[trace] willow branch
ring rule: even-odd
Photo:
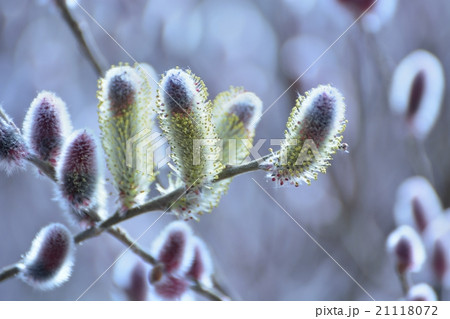
[[[143,205],[134,207],[125,211],[118,210],[114,214],[97,225],[86,230],[80,233],[75,237],[75,241],[78,243],[90,238],[97,236],[110,227],[129,219],[142,214],[153,211],[167,211],[173,203],[175,201],[182,197],[186,191],[186,187],[182,186],[169,193],[156,197]],[[267,155],[261,158],[239,165],[230,165],[220,172],[213,183],[220,181],[245,173],[261,169],[260,168],[260,164],[272,155]]]
[[[195,284],[190,287],[190,289],[200,294],[213,301],[224,301],[231,300],[228,296],[221,295],[202,285],[198,282],[195,283]]]
[[[1,269],[0,272],[0,282],[13,277],[20,273],[20,269],[19,264],[12,264],[14,265],[7,266]]]
[[[40,172],[44,174],[52,180],[52,181],[57,182],[56,175],[56,173],[54,167],[47,162],[40,159],[36,156],[32,154],[30,154],[27,158],[28,161],[39,169]]]
[[[75,242],[80,243],[85,240],[99,235],[110,227],[129,219],[148,212],[162,210],[164,211],[169,209],[173,202],[183,196],[186,191],[186,187],[182,186],[169,193],[155,197],[143,205],[134,207],[125,211],[118,210],[108,218],[96,225],[80,233],[75,236]],[[242,174],[260,169],[260,164],[265,160],[271,156],[269,154],[258,159],[239,165],[230,165],[220,172],[213,183],[223,180]],[[56,174],[53,166],[46,162],[39,159],[35,155],[30,155],[27,159],[30,163],[34,165],[43,173],[56,183]]]
[[[168,210],[174,201],[183,196],[186,191],[186,187],[182,186],[169,193],[155,197],[143,205],[134,207],[125,211],[118,210],[112,215],[97,225],[82,232],[75,236],[75,242],[79,243],[85,240],[99,235],[110,227],[134,217],[148,212],[162,210]],[[260,169],[260,164],[272,155],[267,155],[258,159],[239,165],[230,165],[220,172],[213,183],[220,181],[242,174]],[[46,162],[39,159],[35,155],[30,155],[27,159],[30,163],[34,165],[43,173],[56,183],[56,174],[53,166]]]
[[[75,19],[70,12],[69,8],[67,7],[66,0],[56,0],[55,2],[60,10],[63,18],[71,30],[79,44],[84,54],[96,72],[99,77],[103,75],[102,69],[99,63],[94,56],[93,52],[91,50],[88,45],[84,35],[79,25]]]
[[[118,240],[124,244],[137,255],[147,262],[152,265],[154,265],[157,263],[156,259],[144,250],[137,242],[137,241],[130,238],[126,231],[120,228],[116,227],[112,227],[107,230],[108,233]]]

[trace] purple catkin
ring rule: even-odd
[[[321,144],[325,142],[331,128],[331,124],[336,113],[335,110],[335,103],[336,105],[335,97],[331,96],[326,92],[323,92],[317,96],[313,102],[314,107],[311,108],[303,120],[299,123],[300,132],[299,136],[301,141],[309,139],[313,140],[317,147],[320,148]]]
[[[24,141],[17,128],[11,123],[9,119],[0,117],[0,168],[3,168],[7,173],[11,173],[15,168],[24,168],[24,160],[28,155],[28,151]],[[1,107],[0,112],[2,112]]]
[[[190,277],[196,280],[200,280],[205,270],[205,266],[203,260],[200,249],[197,245],[194,251],[194,259],[190,268],[187,274]]]
[[[413,81],[410,93],[408,107],[406,115],[408,119],[413,119],[419,109],[423,94],[424,94],[426,87],[426,81],[425,77],[426,75],[424,71],[420,71],[415,77]]]
[[[346,4],[350,6],[359,12],[360,14],[369,9],[375,2],[375,0],[338,0],[342,3]]]
[[[234,103],[230,108],[228,112],[237,116],[240,122],[242,122],[245,128],[254,130],[254,128],[259,120],[261,116],[262,102],[257,96],[250,92],[243,92],[235,97],[233,101]],[[256,123],[251,123],[254,121]]]
[[[94,138],[86,130],[76,131],[63,150],[63,156],[58,167],[58,178],[62,195],[74,209],[85,208],[89,208],[98,201],[95,197],[99,181],[99,171],[97,153],[97,147]]]
[[[71,131],[71,126],[65,103],[58,97],[51,92],[43,91],[32,102],[26,116],[24,123],[24,135],[30,148],[35,154],[39,158],[44,161],[49,161],[54,167],[55,165],[65,139]]]
[[[111,111],[112,111],[114,115],[121,115],[125,111],[135,102],[136,96],[136,89],[134,86],[126,76],[126,71],[122,74],[116,75],[111,78],[108,83],[108,98],[110,102]]]
[[[392,256],[395,263],[396,269],[400,274],[403,274],[413,272],[417,272],[421,270],[426,259],[426,254],[424,245],[422,239],[413,227],[406,225],[402,225],[395,230],[388,236],[386,244],[388,253]]]
[[[422,234],[428,225],[426,215],[424,209],[424,208],[418,197],[414,197],[412,200],[412,210],[415,223],[418,229]]]
[[[205,243],[199,238],[195,236],[194,243],[194,256],[190,268],[187,272],[186,275],[191,278],[202,283],[207,286],[211,286],[211,276],[213,272],[213,265],[211,257]]]
[[[169,234],[158,256],[158,260],[163,264],[167,273],[170,273],[177,270],[181,265],[183,259],[184,251],[186,248],[186,243],[187,239],[185,233],[179,230],[175,230]]]
[[[130,277],[129,286],[125,290],[129,301],[143,301],[147,300],[147,295],[148,289],[147,291],[146,274],[146,270],[144,266],[140,261],[133,267]]]
[[[405,238],[401,238],[395,247],[395,254],[397,258],[397,269],[399,273],[403,273],[409,268],[413,261],[412,260],[412,248],[410,242]]]
[[[68,229],[63,224],[51,224],[41,230],[33,241],[31,249],[26,255],[23,262],[24,266],[22,273],[22,279],[31,285],[44,290],[54,288],[64,282],[70,277],[73,260],[74,245],[72,236]]]
[[[183,294],[188,290],[189,284],[185,279],[177,277],[169,275],[154,285],[155,291],[158,295],[164,299],[173,300],[177,300],[181,298]]]
[[[167,109],[168,110],[175,113],[183,113],[191,109],[193,102],[194,94],[193,96],[192,92],[196,92],[195,82],[182,70],[175,69],[168,71],[161,84],[164,91],[163,95],[163,99]]]
[[[434,244],[432,258],[432,268],[434,273],[436,277],[439,281],[442,281],[446,273],[447,269],[447,264],[444,247],[443,246],[440,240],[436,240]]]
[[[281,186],[286,183],[298,186],[303,182],[309,183],[317,178],[318,173],[325,173],[333,154],[342,144],[342,134],[346,127],[344,98],[336,88],[321,85],[305,93],[305,97],[299,96],[286,125],[285,140],[282,144],[279,152],[274,155],[275,158],[270,158],[263,166],[268,165],[269,172],[268,177]]]
[[[164,274],[183,274],[188,270],[192,263],[194,251],[194,238],[191,228],[183,221],[174,221],[167,226],[155,240],[153,243],[152,252],[159,264]]]

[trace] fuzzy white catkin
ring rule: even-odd
[[[62,154],[56,169],[58,184],[58,194],[60,198],[60,203],[64,210],[69,212],[70,216],[81,222],[94,222],[105,218],[107,213],[105,208],[106,196],[103,173],[103,158],[99,149],[99,144],[93,134],[88,130],[82,129],[73,132],[66,141],[62,149]]]
[[[449,287],[450,281],[450,209],[448,209],[443,214],[433,220],[428,226],[422,235],[423,237],[428,256],[429,256],[428,261],[430,273],[438,284],[443,284],[445,287]]]
[[[221,168],[220,162],[216,158],[220,148],[216,145],[218,138],[211,120],[212,113],[211,104],[207,100],[207,89],[203,82],[189,70],[175,68],[168,71],[163,75],[158,92],[159,97],[158,102],[160,123],[162,131],[167,138],[172,150],[171,156],[176,165],[177,172],[182,180],[190,187],[205,183],[210,183]]]
[[[426,259],[426,255],[424,245],[421,239],[417,233],[412,227],[405,225],[399,227],[391,233],[388,237],[386,244],[387,252],[391,255],[395,262],[397,266],[404,268],[399,271],[416,272],[420,271]],[[399,245],[403,244],[407,244],[407,250],[408,248],[407,256],[408,260],[401,259],[406,256],[399,256],[397,250]]]
[[[63,224],[54,223],[45,227],[38,233],[33,241],[30,249],[24,256],[21,266],[22,270],[19,276],[22,280],[33,287],[42,290],[49,290],[58,287],[67,281],[71,276],[74,259],[75,245],[70,231]]]
[[[321,85],[305,93],[305,97],[299,96],[286,124],[285,138],[279,151],[263,165],[269,169],[268,177],[281,186],[288,183],[297,186],[304,182],[309,185],[312,180],[317,178],[319,172],[325,173],[332,156],[341,145],[342,134],[346,126],[344,97],[337,89],[328,85]]]
[[[411,301],[436,301],[437,297],[436,293],[431,286],[425,283],[421,283],[415,285],[410,288],[407,294],[406,299],[406,300]]]
[[[22,136],[12,121],[0,105],[0,170],[4,170],[7,174],[11,174],[15,169],[23,169],[25,166],[25,159],[29,154],[29,152],[25,142]]]
[[[23,135],[29,148],[42,160],[47,161],[54,165],[59,157],[64,140],[69,136],[72,131],[72,127],[69,114],[66,105],[63,100],[51,92],[45,91],[41,91],[31,103],[24,120],[23,127]]]
[[[442,214],[442,205],[439,198],[431,184],[423,176],[416,176],[406,179],[398,188],[394,208],[394,216],[397,225],[408,225],[415,228],[420,232],[433,220]],[[417,219],[419,217],[420,219],[419,223]],[[419,225],[423,223],[423,226]],[[419,211],[414,211],[415,209]]]
[[[147,277],[148,272],[150,267],[135,255],[131,253],[120,258],[114,267],[113,274],[113,281],[119,290],[117,293],[113,293],[113,297],[120,300],[139,301],[144,301],[148,299],[149,287]]]
[[[444,94],[445,82],[445,77],[442,65],[438,58],[430,52],[423,50],[416,50],[409,54],[399,63],[394,72],[392,80],[390,95],[390,102],[391,108],[394,113],[400,114],[406,117],[408,110],[411,94],[414,82],[419,73],[422,72],[423,76],[423,91],[420,95],[420,100],[416,111],[408,121],[408,124],[413,134],[419,139],[424,139],[433,127],[439,115]]]
[[[97,96],[99,100],[98,111],[102,145],[106,156],[107,165],[112,175],[114,186],[119,195],[121,205],[124,210],[144,202],[155,176],[152,164],[147,161],[154,142],[153,125],[152,119],[155,113],[152,109],[152,87],[155,87],[151,67],[144,64],[137,64],[133,67],[126,65],[113,66],[106,73],[104,78],[99,81],[99,89]]]

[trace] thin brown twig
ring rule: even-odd
[[[10,265],[5,267],[0,270],[0,282],[13,277],[20,273],[20,268],[18,263],[16,264]]]
[[[403,272],[397,271],[398,276],[402,287],[402,289],[404,296],[407,296],[408,293],[411,285],[410,282],[410,280],[407,273]]]
[[[45,174],[48,177],[54,182],[57,182],[56,173],[54,167],[47,162],[40,159],[36,156],[32,154],[30,154],[27,159],[30,163],[37,167],[41,173]]]
[[[99,77],[103,76],[103,72],[102,68],[89,47],[86,40],[84,35],[78,23],[74,18],[70,12],[69,8],[67,6],[66,0],[56,0],[55,2],[60,10],[63,18],[71,30],[78,42],[83,52],[88,60],[89,61]]]
[[[155,258],[148,253],[138,244],[136,240],[132,239],[127,233],[126,231],[118,227],[112,227],[107,230],[108,233],[128,247],[137,255],[147,262],[152,265],[155,265],[157,262]]]
[[[183,195],[186,190],[187,189],[183,186],[176,189],[171,192],[157,197],[140,206],[137,206],[125,211],[118,210],[111,216],[94,227],[92,227],[76,235],[74,240],[78,243],[83,241],[89,238],[97,236],[110,227],[134,217],[151,211],[166,210],[171,206],[173,202]],[[268,158],[271,155],[267,155],[259,159],[239,165],[228,166],[222,171],[218,175],[214,182],[217,182],[226,179],[248,172],[260,169],[261,162]]]

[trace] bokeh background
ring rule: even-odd
[[[421,166],[404,121],[389,110],[388,95],[393,70],[400,60],[413,50],[422,48],[434,53],[441,60],[446,75],[450,75],[450,57],[448,53],[450,2],[446,0],[399,0],[394,15],[373,34],[359,21],[283,95],[282,94],[355,20],[357,12],[337,0],[94,0],[79,0],[80,4],[138,61],[150,63],[159,74],[174,66],[187,67],[203,79],[212,98],[231,85],[242,86],[258,95],[267,107],[276,102],[263,117],[257,129],[256,138],[282,138],[286,121],[297,95],[319,84],[333,84],[346,96],[348,125],[343,138],[350,146],[350,153],[337,152],[329,170],[310,186],[276,188],[260,171],[236,177],[217,208],[191,227],[207,242],[213,254],[217,276],[235,300],[369,300],[368,296],[255,184],[253,177],[377,300],[395,300],[401,297],[401,287],[385,249],[386,236],[395,228],[393,213],[396,189],[406,177],[424,174],[433,184],[445,207],[450,206],[450,124],[449,96],[446,92],[439,119],[427,139],[421,145],[432,163],[432,173]],[[30,103],[40,90],[54,91],[67,103],[75,128],[89,127],[98,135],[96,90],[98,79],[53,1],[0,0],[0,102],[20,127]],[[68,223],[55,198],[54,185],[45,178],[37,178],[33,168],[10,175],[0,172],[0,267],[16,262],[27,249],[38,230],[53,221]],[[36,291],[15,278],[0,284],[0,300],[75,300],[126,248],[106,234],[86,242],[78,248],[73,276],[68,283],[50,292]],[[74,3],[70,8],[83,29],[99,60],[105,67],[120,62],[134,63],[125,52]],[[83,300],[111,300],[116,293],[111,269],[83,296]],[[135,238],[147,228],[160,214],[155,211],[122,224]],[[147,248],[163,227],[174,219],[167,213],[138,242]],[[270,146],[267,142],[261,149],[262,156]],[[111,197],[111,212],[115,202]],[[421,281],[420,273],[414,280]]]

